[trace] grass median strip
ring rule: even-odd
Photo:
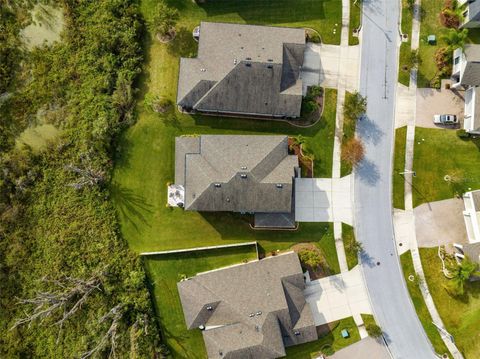
[[[393,181],[393,207],[400,209],[405,209],[405,180],[404,175],[400,174],[405,171],[405,162],[406,140],[407,127],[405,126],[400,128],[396,129],[395,134],[395,145],[393,175],[392,173]]]
[[[353,31],[360,28],[361,22],[361,5],[362,7],[361,1],[355,0],[350,0],[350,9],[349,32],[349,44],[350,46],[359,44],[359,39],[357,36],[353,36]]]
[[[433,323],[431,317],[424,300],[419,286],[418,277],[416,276],[410,250],[400,256],[403,273],[406,281],[408,290],[418,316],[426,333],[436,352],[441,355],[445,353],[450,354],[437,329]],[[413,281],[409,280],[413,277]]]
[[[356,244],[356,240],[354,230],[354,228],[348,224],[342,223],[342,229],[343,241],[347,260],[348,270],[350,270],[358,264],[358,247],[354,244]]]
[[[413,15],[411,10],[408,4],[408,0],[402,0],[402,13],[401,28],[402,34],[407,35],[407,41],[401,43],[400,52],[398,81],[405,86],[409,86],[410,78],[411,61],[410,61],[412,29],[412,21]]]

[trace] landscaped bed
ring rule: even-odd
[[[449,284],[449,280],[445,278],[441,270],[443,265],[437,254],[437,248],[421,248],[420,252],[423,268],[428,286],[436,307],[448,332],[455,337],[455,343],[466,359],[475,359],[480,357],[480,342],[479,338],[480,318],[480,282],[468,283],[465,287],[465,294],[461,296],[453,296],[447,292],[446,288]]]
[[[405,178],[403,174],[402,174],[405,170],[405,161],[406,139],[407,127],[405,126],[400,128],[396,129],[395,134],[395,140],[393,172],[392,174],[393,180],[393,207],[399,209],[405,209]]]
[[[417,127],[415,135],[414,160],[413,168],[416,172],[416,177],[413,178],[413,201],[414,207],[426,202],[442,200],[458,196],[467,191],[480,188],[480,138],[463,140],[459,138],[454,130],[442,129],[429,129]]]
[[[437,354],[442,355],[445,353],[450,354],[438,331],[438,330],[432,322],[431,316],[428,310],[419,287],[419,282],[418,278],[415,274],[411,253],[410,250],[400,256],[403,272],[407,285],[408,290],[418,316],[427,335]]]
[[[412,18],[412,11],[408,5],[408,0],[402,0],[402,13],[401,26],[402,34],[407,36],[407,41],[401,43],[400,52],[398,81],[405,86],[409,86],[411,65],[410,59],[411,47]]]
[[[358,263],[358,247],[354,244],[356,244],[356,240],[354,230],[352,226],[342,223],[342,232],[343,240],[348,268],[350,270],[355,267]]]

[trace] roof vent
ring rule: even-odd
[[[205,308],[209,311],[212,311],[213,309],[213,307],[212,306],[208,306]]]
[[[267,65],[267,68],[272,69],[273,69],[273,65]]]
[[[246,67],[251,67],[251,63],[246,63],[246,65],[245,63]]]
[[[247,167],[246,166],[242,166],[241,169],[243,170],[247,170]]]
[[[255,325],[255,329],[258,333],[260,330],[260,326],[259,325]]]
[[[205,326],[204,325],[200,325],[199,328],[201,330],[205,330]]]
[[[283,188],[283,184],[279,183],[277,183],[276,186],[278,188]]]
[[[263,313],[260,311],[259,311],[255,313],[257,314],[255,315],[259,316]]]
[[[295,331],[294,334],[295,336],[299,336],[301,333],[299,331]]]
[[[234,58],[233,62],[236,66],[237,62],[237,60],[238,59]]]
[[[217,188],[220,188],[221,187],[221,183],[216,183],[213,185]]]
[[[252,58],[251,57],[247,57],[246,60],[252,60]]]
[[[250,313],[249,316],[251,318],[255,316],[255,313]]]
[[[206,69],[205,68],[201,68],[200,71],[202,72],[206,72]]]
[[[273,59],[268,59],[267,61],[269,62],[273,62]]]
[[[241,176],[240,174],[241,178],[246,179],[247,178],[247,174],[241,174]]]
[[[226,199],[227,202],[230,202],[230,198],[228,196]]]

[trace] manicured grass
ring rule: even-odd
[[[427,283],[437,309],[447,330],[454,336],[457,346],[466,359],[473,359],[480,358],[480,283],[467,283],[465,287],[465,294],[460,297],[453,297],[447,292],[445,288],[448,284],[448,280],[443,276],[441,262],[437,255],[437,248],[421,248],[420,253],[423,267]]]
[[[399,66],[399,70],[398,81],[404,85],[409,87],[410,77],[410,71],[411,67],[410,64],[409,57],[411,50],[412,19],[413,15],[411,11],[408,7],[408,3],[407,0],[402,0],[402,14],[401,27],[402,33],[408,35],[408,41],[401,43],[400,51]]]
[[[341,320],[335,323],[329,323],[333,329],[327,334],[313,342],[287,348],[286,350],[287,354],[286,359],[302,359],[317,358],[319,354],[325,346],[330,346],[335,352],[360,340],[360,336],[352,316]],[[351,337],[345,339],[341,336],[341,332],[343,329],[347,329]]]
[[[354,250],[351,245],[355,240],[355,236],[353,227],[347,224],[342,223],[342,233],[344,246],[347,260],[348,270],[350,270],[358,264],[358,252]]]
[[[410,42],[402,42],[400,47],[399,68],[398,78],[398,82],[408,87],[410,83],[410,78],[411,64],[410,60],[411,52],[411,46]]]
[[[351,139],[355,137],[356,125],[356,121],[349,120],[346,118],[344,118],[342,143],[346,143],[347,142]],[[343,160],[341,160],[341,177],[351,174],[352,170],[352,166],[348,163]],[[353,96],[353,94],[347,91],[346,90],[345,97],[346,100],[349,97]]]
[[[460,140],[454,130],[417,128],[415,136],[414,159],[414,169],[417,175],[413,179],[413,205],[417,206],[422,203],[452,198],[470,189],[480,189],[480,139]],[[448,174],[453,180],[447,183],[444,178]]]
[[[393,175],[392,173],[393,181],[393,208],[404,209],[405,207],[405,199],[404,195],[405,191],[405,182],[404,176],[398,173],[404,172],[405,168],[405,154],[407,126],[399,128],[395,130],[395,147],[394,158]]]
[[[372,325],[377,325],[377,324],[373,315],[369,314],[361,314],[361,316],[365,326]]]
[[[422,0],[421,3],[422,11],[422,15],[420,27],[420,39],[419,56],[421,60],[419,67],[417,79],[417,85],[419,88],[424,87],[430,87],[430,83],[434,78],[437,72],[435,61],[435,53],[437,49],[446,45],[443,37],[449,31],[441,23],[439,19],[439,15],[444,5],[444,1],[434,0]],[[436,45],[429,45],[427,42],[428,35],[436,35],[437,43]]]
[[[403,272],[407,285],[408,290],[418,316],[426,333],[436,352],[441,355],[445,353],[450,354],[437,329],[433,323],[432,325],[432,319],[426,305],[419,287],[418,280],[411,281],[407,279],[411,275],[415,275],[411,253],[410,250],[400,256]]]
[[[353,30],[357,29],[360,27],[361,21],[361,9],[362,3],[359,1],[354,0],[350,0],[350,9],[349,32],[349,44],[350,46],[359,44],[359,40],[358,37],[354,37],[353,34]]]
[[[331,275],[338,274],[340,273],[340,268],[335,243],[335,239],[333,235],[333,225],[330,224],[329,229],[325,233],[321,239],[322,240],[316,241],[314,240],[315,245],[321,250],[323,254],[328,266],[330,270]]]
[[[174,358],[206,358],[204,343],[200,330],[188,330],[185,323],[183,312],[176,284],[185,276],[190,277],[202,272],[226,266],[256,259],[255,245],[242,247],[219,249],[176,254],[172,254],[144,257],[145,266],[150,279],[151,291],[153,293],[155,310],[161,328],[163,341],[169,348]]]
[[[181,17],[179,24],[187,27],[189,32],[202,21],[243,23],[261,25],[269,25],[295,27],[311,27],[320,33],[323,42],[331,44],[340,44],[341,18],[341,2],[334,0],[209,0],[202,4],[197,4],[191,0],[169,0],[168,4],[178,9]],[[153,13],[156,0],[143,0],[141,4],[142,11],[148,19]],[[336,28],[336,33],[332,32]]]

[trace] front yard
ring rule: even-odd
[[[480,188],[480,139],[473,139],[463,140],[459,138],[454,130],[442,129],[429,129],[417,127],[415,135],[414,160],[413,168],[416,172],[416,177],[413,178],[413,203],[414,207],[426,202],[436,201],[451,198],[466,191]]]
[[[480,283],[467,284],[465,288],[465,294],[459,297],[455,297],[449,294],[445,288],[448,282],[441,271],[442,265],[437,253],[437,248],[421,248],[420,253],[423,267],[430,292],[434,300],[435,305],[447,330],[453,335],[457,346],[466,359],[475,359],[480,357]]]

